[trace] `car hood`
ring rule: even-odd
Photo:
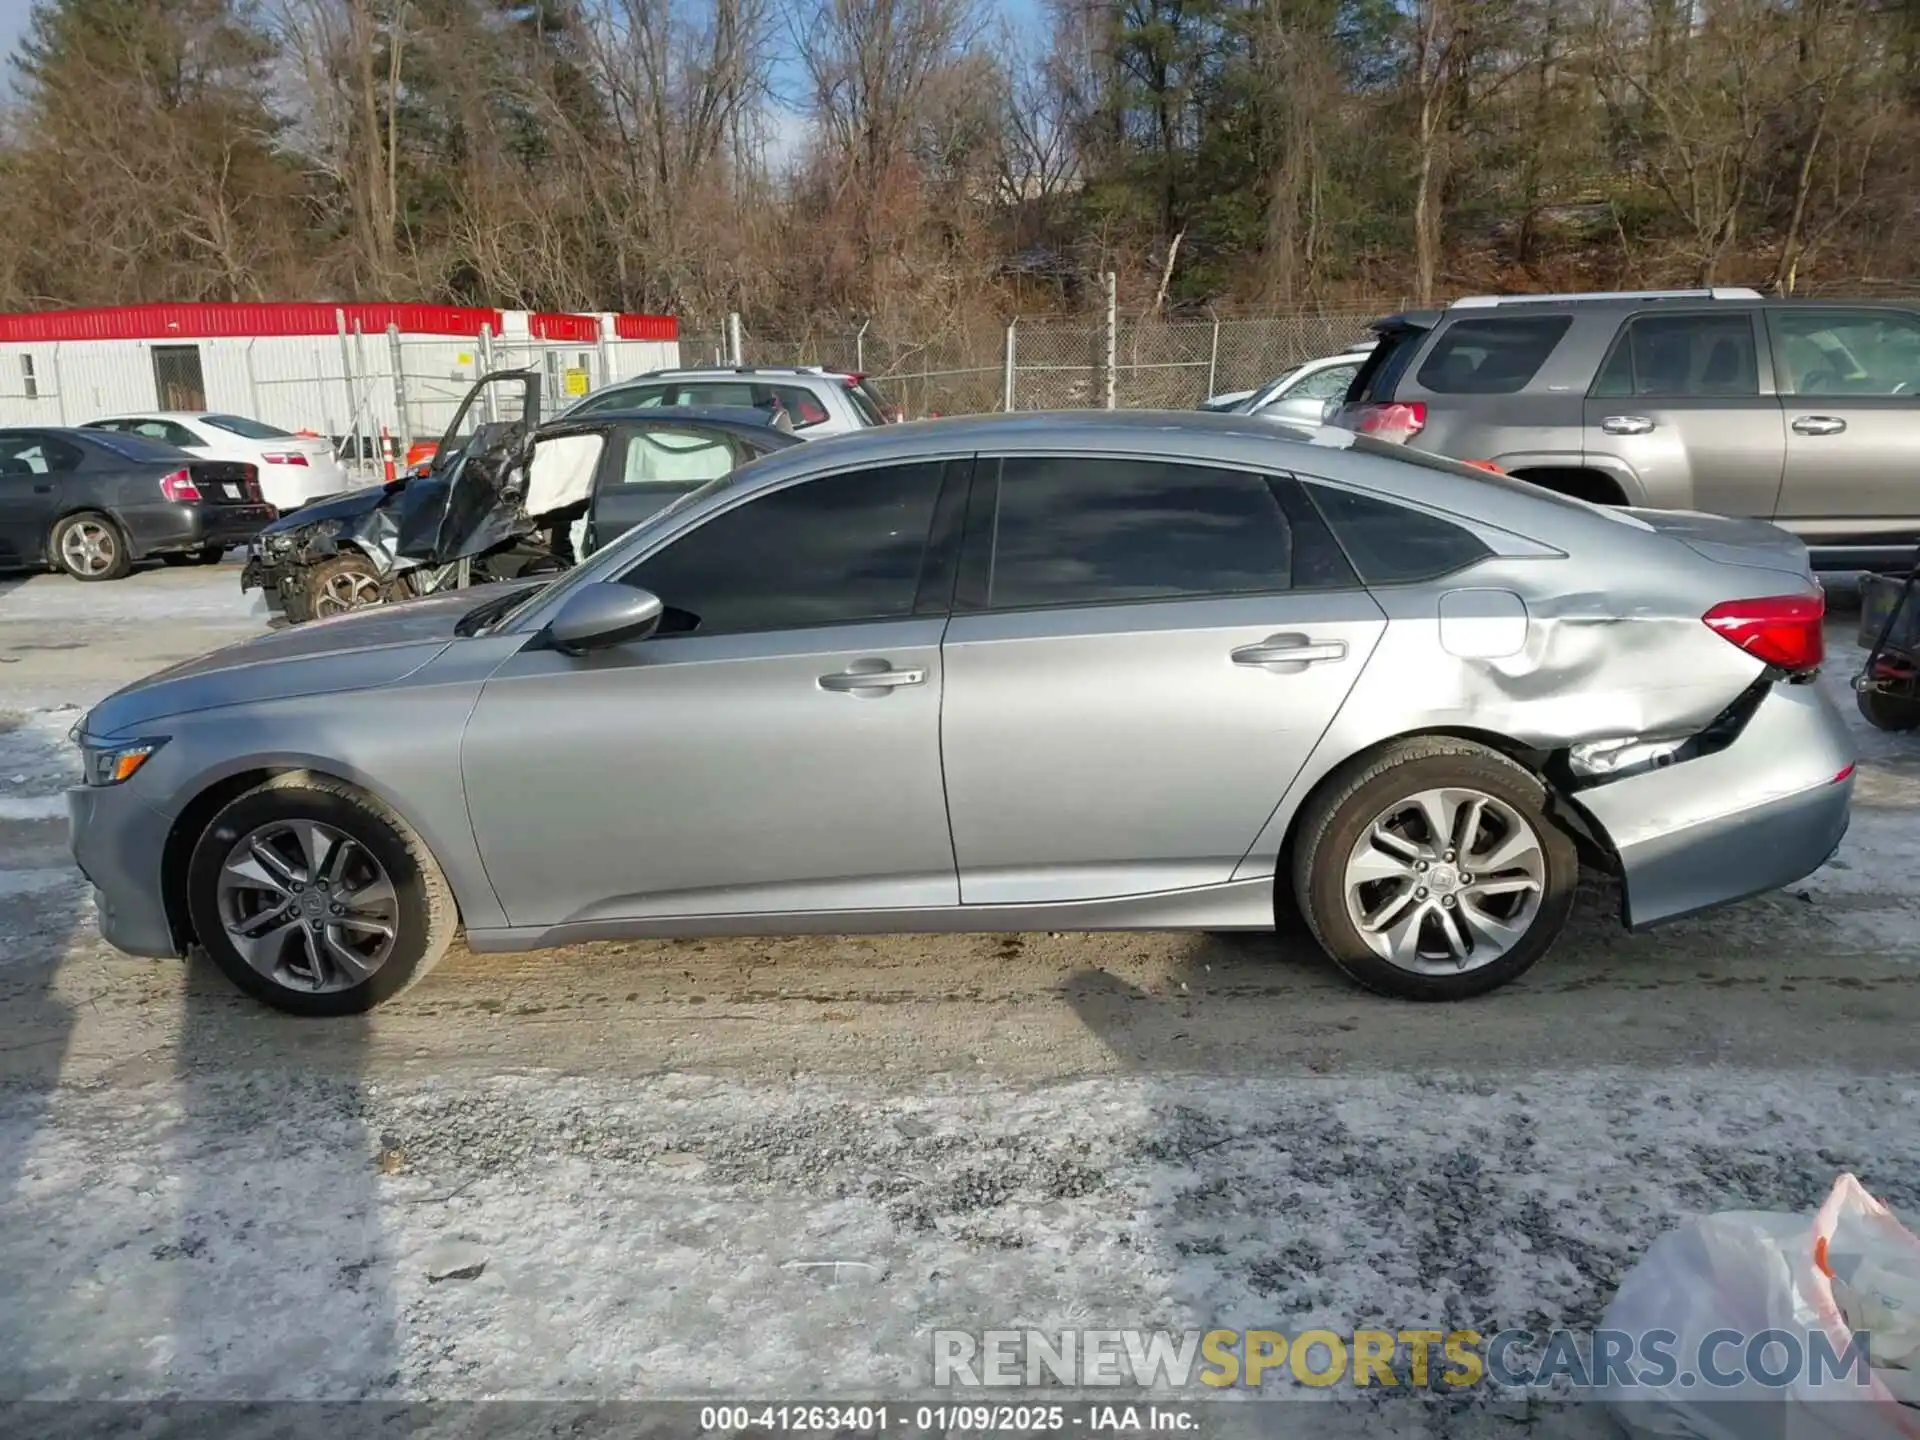
[[[429,662],[454,639],[459,620],[481,602],[501,595],[507,587],[490,585],[483,591],[463,590],[390,605],[377,606],[277,631],[226,647],[150,675],[102,700],[87,716],[82,729],[92,737],[123,735],[167,716],[237,704],[379,687],[397,682]]]
[[[264,535],[287,532],[313,523],[356,518],[379,506],[405,486],[404,480],[357,489],[300,507],[284,515],[260,531]]]

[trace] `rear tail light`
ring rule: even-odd
[[[199,501],[202,496],[189,471],[183,468],[161,478],[160,487],[164,498],[171,502]]]
[[[1764,663],[1789,672],[1802,673],[1818,669],[1824,657],[1824,594],[1779,596],[1723,602],[1703,615],[1703,622],[1722,637]]]
[[[1411,401],[1361,405],[1355,408],[1353,427],[1357,432],[1392,442],[1403,442],[1418,434],[1426,424],[1427,410],[1424,402]]]
[[[268,453],[262,456],[264,463],[306,467],[310,464],[308,457],[303,453],[297,452]]]

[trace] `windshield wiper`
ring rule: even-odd
[[[456,625],[454,634],[463,638],[470,637],[503,620],[521,604],[530,599],[550,582],[542,582],[527,588],[510,588],[505,593],[492,596],[465,614]]]

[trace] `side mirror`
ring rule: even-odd
[[[646,638],[657,629],[664,609],[661,600],[652,593],[617,583],[602,581],[586,585],[572,594],[549,625],[548,632],[554,647],[572,656]]]
[[[1326,400],[1322,406],[1321,423],[1331,423],[1344,405],[1344,399],[1340,397],[1333,397]]]

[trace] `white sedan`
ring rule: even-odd
[[[137,434],[168,443],[199,458],[251,464],[257,467],[262,498],[282,512],[349,489],[352,482],[329,441],[322,437],[298,435],[250,418],[208,412],[153,412],[94,420],[85,427]]]

